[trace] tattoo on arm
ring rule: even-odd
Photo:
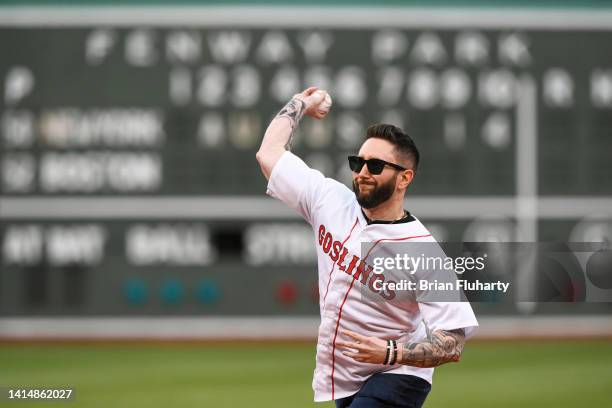
[[[454,362],[459,361],[465,342],[465,334],[463,329],[457,329],[455,330],[438,330],[433,332],[426,341],[419,342],[407,343],[403,345],[402,354],[402,360],[398,363],[402,364],[420,367],[435,367],[448,362]]]
[[[306,105],[301,99],[294,98],[286,104],[276,116],[278,118],[282,117],[286,117],[290,121],[291,131],[289,138],[287,142],[284,146],[286,150],[290,150],[294,132],[297,127],[299,122],[303,116],[306,109]]]

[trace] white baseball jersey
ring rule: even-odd
[[[313,385],[316,401],[324,401],[346,397],[355,394],[370,376],[379,372],[415,375],[432,383],[433,368],[421,368],[405,365],[389,366],[358,362],[342,354],[342,350],[336,346],[336,341],[343,338],[341,330],[350,330],[363,335],[406,342],[423,341],[426,337],[425,323],[431,331],[464,328],[468,337],[478,325],[469,302],[405,302],[400,305],[385,301],[369,300],[361,294],[361,290],[370,290],[382,296],[389,293],[377,291],[372,287],[371,275],[360,257],[361,242],[407,241],[436,242],[428,231],[417,218],[413,222],[394,224],[368,224],[353,192],[344,185],[310,168],[300,159],[290,152],[285,152],[272,171],[266,193],[282,201],[302,215],[312,225],[315,235],[318,260],[318,278],[321,322],[319,330]]]

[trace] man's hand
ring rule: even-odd
[[[317,119],[321,119],[326,116],[320,112],[319,108],[323,101],[325,100],[326,92],[318,89],[317,87],[310,87],[299,93],[294,95],[292,99],[297,99],[303,102],[305,106],[304,114]]]
[[[351,338],[355,341],[350,342],[340,341],[336,341],[336,345],[337,345],[345,349],[342,353],[347,356],[352,358],[357,361],[375,364],[384,364],[387,350],[387,341],[374,337],[367,337],[345,329],[342,333]]]
[[[419,367],[435,367],[446,363],[459,361],[465,344],[465,334],[463,328],[453,330],[438,330],[433,332],[429,338],[423,341],[403,344],[398,343],[398,350],[397,363]],[[385,364],[387,341],[379,338],[363,336],[350,331],[342,332],[356,341],[350,342],[336,341],[336,345],[346,349],[343,354],[357,361],[375,364]]]

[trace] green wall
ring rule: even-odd
[[[425,7],[523,7],[546,8],[612,8],[612,0],[381,0],[377,1],[367,0],[295,0],[291,1],[285,0],[181,0],[174,1],[166,0],[129,0],[125,1],[113,0],[88,0],[82,1],[60,0],[0,0],[0,6],[26,6],[39,5],[43,6],[62,5],[76,6],[97,5],[215,5],[296,5],[301,6],[314,5],[377,6],[402,6]]]

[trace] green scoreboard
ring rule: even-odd
[[[422,164],[405,206],[421,219],[440,241],[558,241],[599,242],[612,240],[612,13],[596,11],[364,8],[219,7],[137,8],[6,8],[0,15],[0,316],[177,314],[182,315],[316,315],[318,306],[314,234],[296,215],[268,197],[255,154],[269,121],[293,94],[312,84],[329,91],[335,104],[326,120],[303,119],[293,150],[315,169],[348,184],[351,176],[345,157],[358,151],[367,125],[384,121],[404,128],[422,151]]]

